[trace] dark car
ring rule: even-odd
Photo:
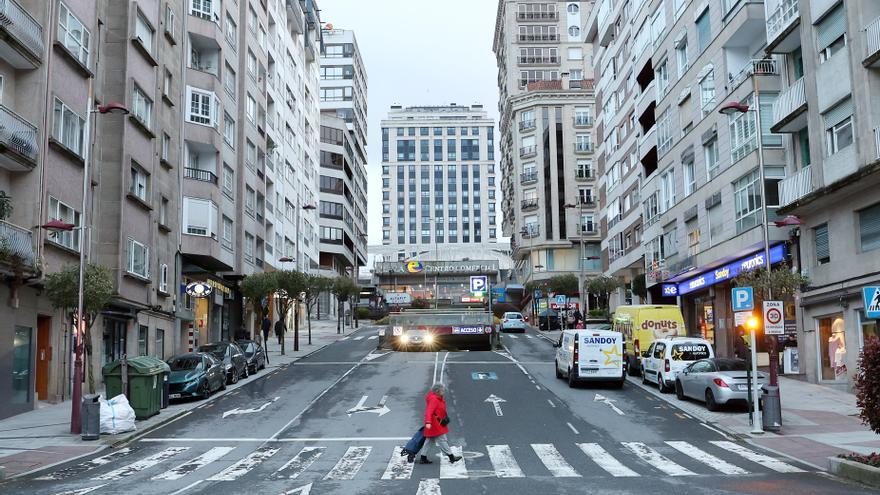
[[[235,342],[244,352],[250,374],[256,374],[260,370],[265,368],[266,364],[266,354],[264,349],[260,344],[255,341],[242,339]]]
[[[561,329],[560,320],[558,312],[552,309],[545,309],[540,311],[538,317],[538,325],[540,330],[548,331]]]
[[[166,362],[170,366],[169,387],[169,399],[179,399],[187,397],[195,397],[208,398],[214,391],[226,389],[226,374],[223,364],[209,354],[201,353],[188,353],[173,357]]]
[[[241,378],[247,378],[249,375],[247,361],[243,351],[238,345],[232,342],[219,342],[210,344],[199,346],[197,351],[211,354],[214,358],[218,360],[223,364],[227,377],[227,383],[236,383]]]

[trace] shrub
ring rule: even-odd
[[[860,409],[860,419],[876,433],[880,433],[880,339],[873,337],[866,342],[859,358],[858,369],[855,379],[855,388],[857,399],[857,404]]]
[[[855,453],[849,454],[841,454],[837,456],[841,458],[858,462],[869,465],[875,467],[880,468],[880,453],[874,453],[866,455],[863,455]]]
[[[357,318],[360,320],[368,319],[370,316],[370,309],[365,307],[358,307],[357,310]]]

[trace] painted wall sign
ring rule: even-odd
[[[677,284],[679,296],[722,282],[729,280],[735,277],[739,274],[757,268],[762,267],[766,265],[765,256],[763,250],[761,252],[742,258],[707,272],[703,273],[698,276],[685,280]],[[770,248],[770,265],[783,261],[787,254],[787,248],[785,244],[779,244]]]

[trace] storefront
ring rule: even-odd
[[[498,261],[489,260],[487,261],[465,261],[461,262],[447,261],[403,262],[377,262],[374,269],[374,277],[378,288],[387,293],[407,293],[414,299],[436,300],[440,306],[457,306],[483,302],[482,296],[470,292],[470,275],[488,275],[491,285],[497,285],[500,273]]]
[[[184,306],[192,311],[193,319],[191,324],[193,333],[193,347],[211,342],[215,342],[234,338],[230,312],[230,303],[233,297],[233,289],[221,281],[205,277],[200,280],[192,278],[185,278],[184,293]]]

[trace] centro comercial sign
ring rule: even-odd
[[[378,262],[374,268],[374,272],[379,275],[384,274],[422,275],[426,274],[467,274],[498,273],[500,264],[496,261],[470,261],[458,262],[438,261],[436,262]]]

